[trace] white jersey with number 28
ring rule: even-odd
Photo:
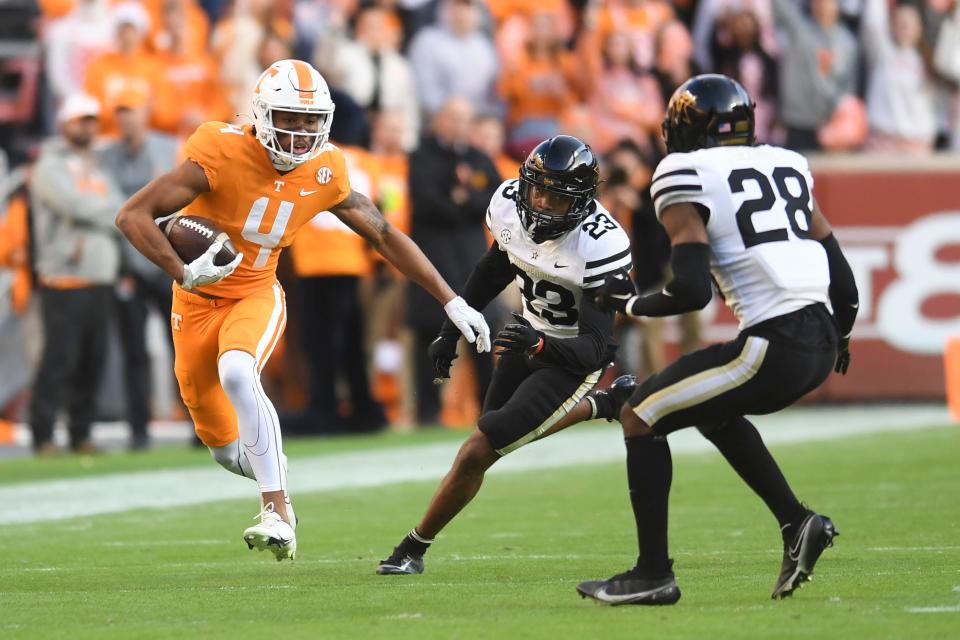
[[[774,146],[763,145],[755,147],[738,146],[707,148],[688,153],[672,153],[662,160],[654,173],[651,190],[658,218],[671,204],[690,203],[702,205],[710,213],[706,226],[711,252],[711,272],[726,302],[739,321],[741,330],[768,319],[790,313],[813,303],[829,303],[829,268],[825,250],[820,243],[810,238],[813,180],[806,159],[795,152]]]

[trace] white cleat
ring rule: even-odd
[[[261,551],[266,549],[271,551],[278,562],[287,559],[294,560],[297,546],[294,528],[280,517],[273,509],[273,502],[267,504],[255,518],[259,518],[261,522],[246,529],[243,538],[251,550],[255,548]]]

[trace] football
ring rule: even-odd
[[[236,256],[236,249],[224,231],[210,219],[192,215],[179,215],[166,222],[164,226],[164,231],[172,246],[183,261],[188,264],[199,257],[219,238],[223,239],[223,247],[215,257],[213,262],[218,266],[224,266],[233,260]]]

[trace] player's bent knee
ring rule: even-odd
[[[214,460],[221,466],[231,472],[241,476],[245,475],[240,464],[240,456],[239,439],[223,446],[209,446],[208,448]]]
[[[620,420],[625,438],[652,435],[653,429],[637,416],[631,405],[625,404],[621,410],[620,415]]]
[[[485,435],[478,430],[462,445],[456,460],[456,470],[460,473],[471,474],[484,473],[499,457],[493,449]]]
[[[232,350],[222,354],[218,361],[218,369],[221,385],[226,392],[228,396],[232,397],[250,388],[256,377],[256,359],[250,354],[244,351]]]

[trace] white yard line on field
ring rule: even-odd
[[[4,525],[45,521],[146,508],[160,509],[256,496],[256,487],[248,480],[228,473],[211,462],[210,467],[111,474],[92,477],[0,485],[0,504],[5,504]],[[290,484],[294,497],[302,493],[387,485],[411,481],[433,480],[446,474],[459,443],[435,443],[291,459]],[[765,441],[773,445],[844,438],[867,434],[949,425],[946,408],[926,406],[881,406],[832,409],[808,408],[796,409],[754,420],[763,433]],[[619,424],[576,428],[518,450],[493,467],[491,473],[507,473],[567,466],[603,463],[621,464],[625,456]],[[676,455],[711,451],[713,447],[692,428],[670,436],[671,449]]]
[[[943,606],[921,607],[916,607],[906,608],[906,611],[912,613],[960,613],[960,605],[955,605],[953,606]]]

